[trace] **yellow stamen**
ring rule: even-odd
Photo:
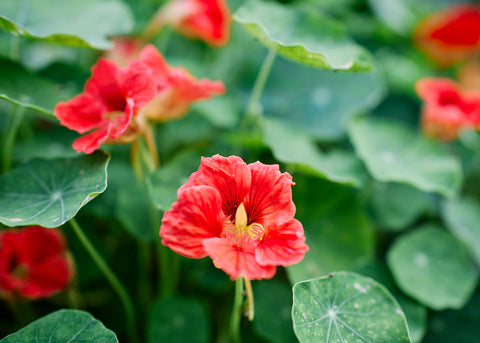
[[[238,207],[236,212],[235,219],[235,227],[238,233],[239,232],[245,232],[247,227],[248,221],[248,219],[244,204],[242,202]]]

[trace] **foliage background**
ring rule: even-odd
[[[473,342],[480,339],[477,326],[480,313],[478,270],[480,251],[480,195],[478,191],[480,164],[480,140],[476,132],[467,132],[457,141],[446,145],[423,137],[418,127],[421,103],[414,92],[414,84],[420,77],[437,75],[454,76],[455,70],[438,70],[412,44],[411,35],[420,18],[452,1],[374,0],[302,0],[281,2],[280,6],[298,6],[328,19],[305,29],[301,42],[329,40],[334,64],[341,67],[352,51],[344,47],[343,38],[333,37],[323,26],[333,22],[358,44],[360,66],[341,71],[315,68],[289,50],[296,61],[277,55],[259,103],[254,106],[254,116],[245,121],[244,114],[253,86],[267,49],[238,22],[244,23],[256,16],[267,21],[269,12],[238,11],[228,46],[215,50],[201,42],[189,40],[168,29],[153,40],[172,65],[185,65],[195,76],[223,80],[228,90],[225,96],[194,105],[186,117],[155,127],[162,168],[151,174],[145,187],[137,182],[130,167],[128,146],[104,146],[111,156],[108,166],[108,188],[79,212],[76,219],[134,297],[142,342],[225,341],[232,302],[234,284],[207,259],[191,260],[169,253],[179,266],[179,279],[169,297],[159,296],[158,261],[154,254],[161,214],[175,199],[177,189],[198,166],[200,156],[236,154],[248,162],[278,163],[293,176],[297,218],[303,223],[310,250],[300,264],[280,270],[273,280],[253,282],[257,310],[254,322],[241,323],[244,342],[295,342],[291,316],[293,283],[339,271],[352,271],[372,277],[390,290],[405,311],[413,342]],[[76,134],[60,126],[51,113],[56,103],[79,93],[100,50],[110,46],[106,36],[141,32],[162,0],[96,0],[65,2],[21,1],[35,18],[51,18],[47,27],[32,27],[30,33],[18,36],[0,30],[0,124],[3,172],[35,157],[46,159],[77,155],[70,145]],[[50,299],[20,305],[21,317],[15,318],[5,302],[0,302],[0,338],[12,333],[33,320],[58,309],[76,305],[97,317],[124,342],[125,330],[122,308],[114,293],[73,234],[69,225],[63,227],[77,267],[77,277],[69,290]],[[0,2],[0,15],[15,13],[17,23],[23,14],[16,1]],[[79,35],[82,40],[60,37],[65,46],[40,38],[50,31]],[[303,21],[273,22],[287,32]],[[18,136],[10,137],[12,123],[18,126]],[[233,12],[244,3],[228,1]],[[0,27],[15,32],[4,20]],[[152,220],[149,211],[159,211]],[[60,31],[69,26],[73,32]]]

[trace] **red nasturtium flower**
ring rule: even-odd
[[[150,68],[156,83],[156,94],[153,100],[144,107],[142,111],[148,118],[154,121],[164,121],[178,118],[182,116],[186,113],[193,102],[209,99],[214,95],[221,95],[225,93],[225,85],[220,81],[213,81],[206,79],[197,79],[193,76],[183,67],[173,67],[169,65],[155,47],[151,45],[147,45],[140,53],[140,60]]]
[[[465,60],[480,53],[480,5],[467,3],[453,5],[424,19],[419,25],[415,33],[415,40],[418,46],[437,62],[440,67],[447,67],[457,62]]]
[[[472,128],[478,128],[480,124],[480,91],[463,91],[453,80],[446,78],[425,78],[419,80],[416,85],[416,92],[424,102],[422,113],[422,128],[427,135],[431,136],[444,141],[450,141],[456,139],[463,129]]]
[[[64,289],[73,275],[73,269],[67,257],[64,237],[60,230],[54,229],[49,229],[37,226],[32,226],[16,230],[0,230],[0,295],[7,297],[18,295],[30,299],[36,299],[48,297]]]
[[[121,69],[113,62],[106,59],[100,59],[92,68],[92,76],[86,83],[84,92],[65,102],[58,103],[53,112],[63,125],[82,134],[91,131],[86,135],[74,141],[73,146],[78,152],[82,151],[88,154],[99,148],[100,145],[106,142],[111,143],[115,142],[122,143],[131,141],[137,136],[142,124],[140,120],[132,122],[132,118],[137,114],[139,109],[151,100],[155,94],[156,86],[149,68],[137,60],[133,60],[127,68]]]
[[[59,102],[53,112],[63,125],[82,134],[91,131],[86,135],[74,141],[73,146],[78,152],[82,151],[88,154],[99,148],[102,143],[129,143],[142,134],[148,119],[156,121],[164,121],[177,118],[185,114],[193,102],[209,99],[214,95],[222,95],[225,91],[225,87],[221,81],[211,81],[207,79],[196,79],[185,68],[169,66],[156,48],[152,45],[147,45],[139,53],[139,59],[133,59],[126,68],[121,69],[112,61],[101,58],[92,68],[92,77],[87,81],[84,92],[65,102]]]
[[[267,165],[257,162],[248,165],[240,158],[235,156],[225,157],[216,155],[209,158],[202,158],[200,167],[178,191],[178,199],[164,215],[160,232],[162,243],[178,253],[191,258],[211,257],[216,267],[222,269],[233,279],[244,277],[250,280],[272,278],[276,271],[276,266],[285,266],[297,263],[302,260],[308,247],[305,243],[304,231],[300,222],[294,218],[295,210],[291,192],[292,178],[288,173],[280,173],[278,165]]]
[[[160,16],[155,19],[168,23],[185,36],[193,38],[198,38],[213,46],[219,47],[226,45],[230,38],[231,14],[226,0],[176,0],[169,3],[161,9]]]

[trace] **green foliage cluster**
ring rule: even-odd
[[[241,327],[244,342],[442,342],[469,343],[479,341],[480,291],[478,287],[480,254],[480,138],[476,132],[465,132],[458,141],[446,145],[426,137],[419,130],[420,101],[414,93],[413,84],[424,75],[448,75],[449,71],[438,71],[414,46],[409,35],[421,17],[450,1],[427,2],[408,0],[363,0],[229,1],[234,17],[231,40],[225,48],[214,49],[201,42],[189,40],[168,29],[153,40],[172,65],[184,65],[196,76],[222,80],[227,86],[227,95],[193,106],[186,117],[156,126],[155,133],[162,167],[144,176],[145,182],[138,182],[130,165],[128,145],[107,146],[91,155],[77,155],[70,146],[76,134],[60,126],[52,114],[55,104],[80,92],[98,53],[111,47],[110,36],[137,34],[163,1],[157,0],[1,0],[0,5],[0,83],[0,228],[37,224],[56,228],[75,218],[134,299],[134,310],[141,342],[229,342],[228,323],[235,285],[207,259],[189,260],[161,247],[158,232],[162,213],[175,201],[177,190],[198,167],[201,157],[216,154],[241,156],[246,162],[278,163],[293,176],[296,218],[302,222],[310,249],[301,263],[279,270],[274,279],[253,282],[256,316],[252,324],[243,319]],[[70,289],[48,300],[17,304],[13,310],[0,301],[0,342],[127,342],[127,331],[121,303],[68,225],[63,226],[78,274]],[[164,262],[176,266],[177,275],[164,275]],[[263,80],[263,93],[251,92]],[[165,279],[171,280],[168,289],[162,288]]]

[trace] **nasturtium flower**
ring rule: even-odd
[[[457,62],[466,60],[472,57],[477,56],[480,51],[480,5],[470,3],[453,5],[424,19],[418,26],[415,35],[415,40],[418,46],[423,50],[442,67],[447,67]]]
[[[7,298],[19,296],[29,299],[36,299],[48,297],[66,288],[73,274],[73,268],[67,257],[65,241],[62,233],[57,229],[49,229],[37,226],[32,226],[19,229],[5,229],[0,232],[0,295]]]
[[[226,0],[174,0],[161,9],[160,15],[157,19],[165,22],[171,25],[182,34],[188,37],[201,39],[212,46],[218,47],[226,45],[230,38],[231,18],[231,14]]]
[[[453,80],[446,78],[425,78],[419,80],[416,85],[416,91],[419,96],[424,102],[422,113],[422,127],[425,133],[440,140],[449,141],[456,139],[462,130],[469,128],[477,129],[480,124],[480,91],[464,91]]]
[[[225,93],[225,85],[220,81],[212,81],[208,79],[198,79],[193,76],[184,67],[173,67],[168,64],[158,50],[152,45],[147,45],[140,53],[140,60],[149,67],[156,83],[156,96],[142,109],[142,113],[152,120],[161,122],[178,118],[186,114],[191,104],[198,101],[210,99],[214,95],[221,95]]]
[[[82,151],[88,154],[99,148],[102,143],[125,143],[134,140],[142,128],[142,120],[132,120],[137,114],[139,109],[145,105],[154,97],[156,90],[156,85],[149,68],[138,60],[133,60],[125,69],[120,69],[114,62],[101,58],[92,68],[92,76],[86,83],[84,92],[65,102],[58,103],[53,112],[63,125],[82,134],[88,132],[88,134],[74,141],[73,146],[78,152]]]
[[[240,158],[235,156],[225,157],[217,155],[209,158],[202,158],[200,167],[178,191],[178,198],[170,210],[165,212],[160,231],[162,243],[178,253],[191,258],[211,257],[216,267],[222,269],[233,279],[243,277],[250,280],[272,278],[276,271],[276,266],[286,266],[300,262],[308,248],[306,244],[302,224],[294,218],[295,206],[292,200],[292,177],[287,173],[280,173],[278,165],[267,165],[257,162],[248,165]]]

